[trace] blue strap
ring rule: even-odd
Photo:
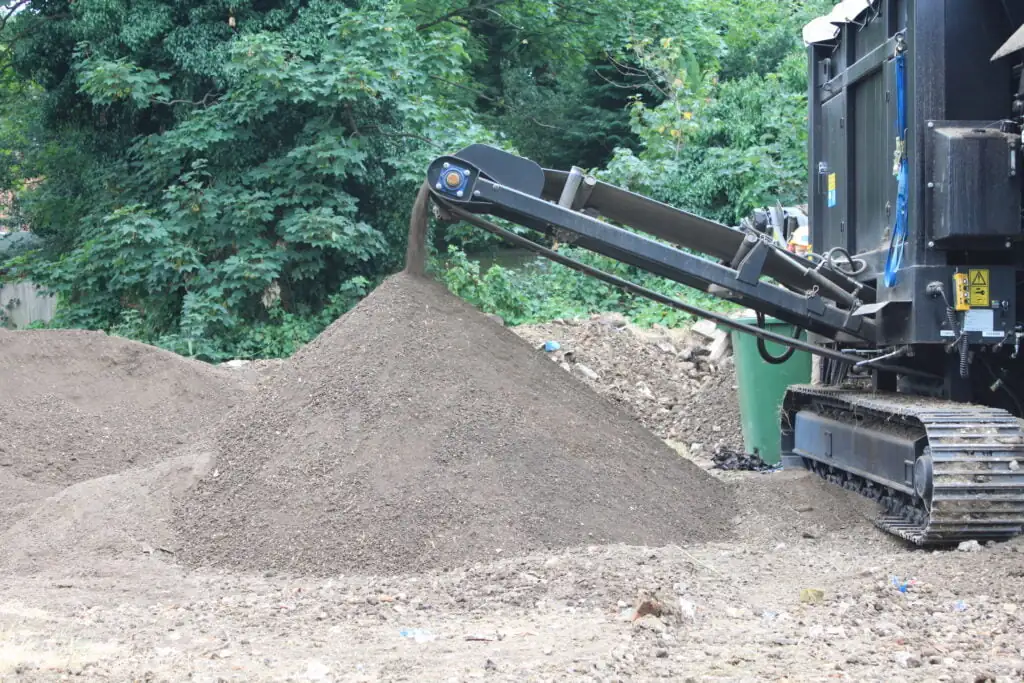
[[[897,274],[901,267],[908,229],[908,195],[909,171],[906,153],[906,89],[905,54],[901,51],[895,57],[897,101],[897,161],[894,173],[897,180],[897,198],[895,224],[892,233],[884,273],[884,282],[887,287],[896,286],[898,279]]]

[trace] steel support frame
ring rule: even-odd
[[[556,232],[560,239],[668,279],[706,291],[713,286],[732,292],[734,300],[761,312],[831,339],[875,343],[876,329],[874,322],[832,305],[817,292],[797,293],[757,278],[761,274],[750,268],[750,260],[738,265],[742,272],[629,231],[478,176],[472,186],[472,199],[464,205],[475,213],[488,213],[549,233]]]

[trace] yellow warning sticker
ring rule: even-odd
[[[971,307],[989,307],[991,299],[990,294],[990,271],[987,269],[971,269],[969,272],[970,294],[969,299]]]
[[[969,277],[967,273],[958,273],[954,274],[955,311],[965,311],[970,310],[969,283]]]
[[[831,193],[837,189],[837,173],[833,173],[828,175],[828,189]]]

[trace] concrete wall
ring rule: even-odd
[[[0,312],[6,315],[16,328],[26,327],[31,323],[39,321],[48,321],[53,318],[56,305],[56,298],[41,294],[32,283],[22,282],[0,286]],[[0,321],[5,316],[0,315]]]

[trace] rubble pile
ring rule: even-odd
[[[545,354],[565,370],[623,408],[658,436],[699,455],[709,456],[722,451],[742,451],[743,447],[733,365],[729,343],[729,335],[706,322],[687,329],[670,329],[659,326],[643,329],[627,323],[625,318],[616,314],[603,314],[584,320],[561,320],[546,324],[515,327],[514,331],[538,350],[551,349]]]

